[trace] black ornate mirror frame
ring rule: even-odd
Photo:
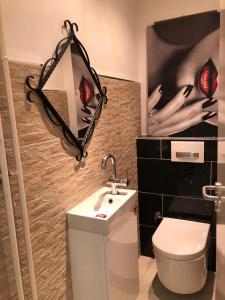
[[[87,157],[87,151],[84,150],[85,146],[90,139],[94,130],[96,122],[100,116],[103,104],[107,104],[106,88],[101,86],[98,75],[95,70],[91,67],[89,58],[87,53],[84,47],[75,35],[74,28],[77,33],[78,27],[76,23],[72,23],[68,20],[64,20],[64,26],[67,32],[67,37],[63,38],[57,45],[54,52],[53,57],[49,58],[42,66],[40,76],[37,85],[34,87],[30,81],[35,77],[31,75],[27,77],[25,83],[28,89],[27,94],[27,98],[30,102],[34,102],[31,98],[31,93],[36,93],[42,102],[44,108],[51,122],[57,126],[61,127],[64,136],[68,143],[76,147],[79,151],[79,155],[76,156],[76,158],[79,162],[83,157]],[[98,100],[98,105],[96,109],[93,117],[86,131],[85,135],[82,139],[78,139],[71,130],[50,102],[42,90],[44,86],[53,72],[65,52],[72,42],[76,45],[76,46],[99,92],[96,96]]]

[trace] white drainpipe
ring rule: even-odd
[[[16,172],[18,183],[20,200],[22,215],[24,231],[26,247],[28,265],[28,269],[32,296],[32,300],[37,300],[37,294],[35,276],[34,270],[32,250],[30,234],[29,223],[26,200],[23,178],[22,166],[21,162],[20,153],[16,123],[15,113],[13,99],[11,83],[8,60],[5,56],[2,59],[6,91],[6,96],[8,104],[8,108],[10,124],[11,129],[13,146],[14,154],[16,165]]]
[[[2,128],[1,115],[0,118],[0,163],[1,175],[1,179],[3,190],[5,205],[6,214],[10,241],[12,253],[12,258],[14,270],[15,279],[16,283],[18,299],[20,300],[24,300],[24,296],[23,285],[22,281],[20,265],[18,248],[16,232],[15,225],[13,208],[11,194],[10,190],[10,186],[8,174],[8,170],[5,151],[3,132]]]

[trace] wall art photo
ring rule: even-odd
[[[170,136],[193,137],[217,137],[217,130],[218,120],[217,113],[218,77],[220,14],[216,11],[209,12],[158,22],[147,28],[147,46],[148,80],[147,117],[148,134],[151,136]]]

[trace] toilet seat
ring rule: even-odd
[[[160,224],[158,228],[154,234],[152,239],[154,251],[163,256],[172,259],[180,261],[193,260],[198,258],[205,254],[210,225],[206,223],[203,223],[171,218],[164,218]]]

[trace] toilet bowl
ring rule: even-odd
[[[207,266],[208,240],[210,225],[206,223],[194,222],[180,219],[164,218],[155,232],[152,238],[154,252],[156,260],[158,275],[161,282],[167,289],[173,292],[181,294],[190,294],[195,293],[202,289],[205,283],[207,275]]]

